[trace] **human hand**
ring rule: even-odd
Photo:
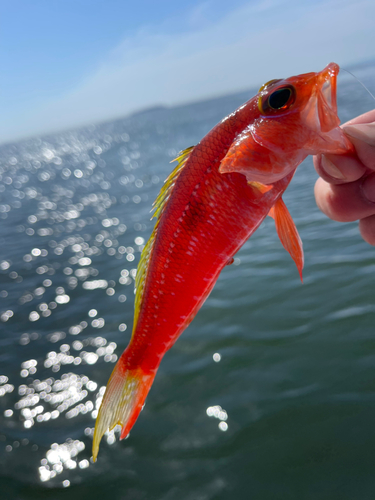
[[[375,245],[375,109],[345,123],[342,127],[355,148],[355,153],[350,155],[318,155],[314,157],[314,165],[320,177],[316,182],[314,191],[317,204],[321,211],[335,221],[346,222],[359,220],[359,228],[363,239],[371,245]]]

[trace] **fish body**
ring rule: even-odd
[[[222,269],[233,261],[234,255],[268,215],[273,217],[282,243],[294,260],[301,275],[303,264],[302,244],[290,215],[281,197],[292,178],[297,167],[308,154],[327,153],[346,154],[352,152],[352,146],[339,127],[336,102],[336,80],[339,67],[332,62],[323,71],[269,82],[263,86],[258,94],[219,123],[194,147],[184,151],[177,159],[178,165],[167,180],[155,204],[156,226],[141,256],[137,272],[134,324],[130,343],[119,359],[112,374],[99,412],[94,435],[93,456],[96,460],[100,441],[104,433],[119,423],[122,427],[121,438],[126,437],[137,419],[163,356],[193,319],[214,286]]]

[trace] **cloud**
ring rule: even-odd
[[[14,126],[10,133],[29,133],[60,129],[119,116],[156,104],[174,104],[218,95],[250,87],[271,79],[309,71],[319,70],[331,60],[344,65],[375,57],[375,31],[372,26],[375,15],[375,3],[371,0],[333,0],[317,2],[306,2],[298,0],[267,0],[244,5],[213,21],[210,17],[210,11],[215,5],[205,1],[200,8],[196,8],[181,26],[180,30],[170,21],[166,20],[161,29],[154,26],[144,26],[134,36],[126,38],[109,53],[106,60],[74,90],[48,102],[37,110],[24,112],[22,127]]]

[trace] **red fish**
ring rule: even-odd
[[[183,151],[177,159],[178,165],[168,178],[154,205],[157,221],[153,232],[143,251],[137,272],[134,324],[130,343],[119,359],[110,378],[99,412],[94,433],[93,457],[96,461],[100,441],[105,432],[118,424],[122,426],[121,439],[126,437],[134,424],[143,406],[163,356],[193,319],[211,291],[222,269],[232,262],[235,254],[259,226],[267,215],[274,217],[277,231],[283,245],[293,258],[302,278],[303,258],[302,244],[294,223],[281,197],[291,180],[298,165],[310,154],[325,153],[346,154],[353,151],[353,147],[339,127],[336,98],[336,85],[339,66],[332,62],[322,72],[305,74],[281,80],[273,80],[262,86],[258,94],[221,121],[196,146]]]

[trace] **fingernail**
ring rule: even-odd
[[[326,156],[322,155],[321,160],[322,167],[329,176],[336,179],[342,180],[346,179],[346,178],[340,170],[334,165],[332,161],[327,158]]]
[[[375,174],[372,174],[365,178],[365,179],[362,184],[362,191],[367,200],[368,200],[375,203]]]
[[[364,142],[370,145],[375,146],[375,122],[368,124],[347,125],[343,127],[344,132],[348,135],[356,139],[362,140]]]

